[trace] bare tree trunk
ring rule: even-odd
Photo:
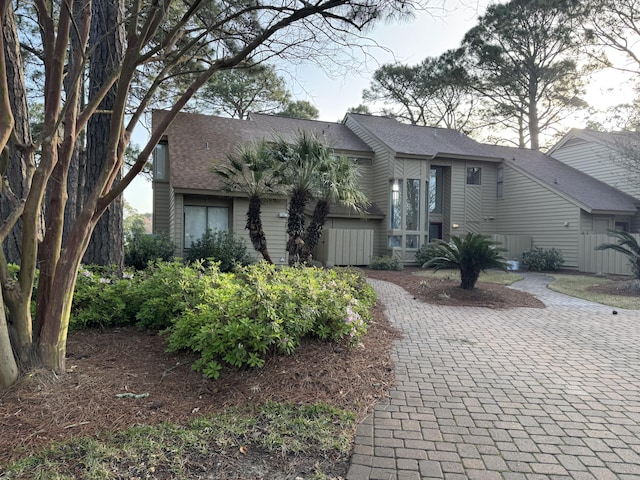
[[[3,298],[2,289],[0,289],[0,390],[12,385],[18,379],[19,371],[13,352],[10,339]]]
[[[29,145],[31,141],[29,125],[29,116],[22,62],[18,41],[15,19],[11,4],[9,8],[2,27],[2,32],[4,43],[4,53],[6,61],[6,73],[11,108],[14,113],[14,137],[8,142],[9,154],[9,162],[5,175],[14,194],[19,198],[24,198],[27,188],[27,167],[23,153],[18,147],[15,140],[24,145]],[[2,245],[6,258],[9,263],[21,264],[22,221],[20,218]],[[7,218],[13,208],[4,196],[0,196],[0,219]]]
[[[94,0],[89,49],[93,48],[89,76],[89,98],[91,99],[104,82],[120,65],[124,56],[124,6],[122,0]],[[119,270],[123,269],[124,257],[123,218],[123,207],[122,196],[119,196],[110,206],[97,224],[84,257],[84,262],[94,264],[110,266],[114,265]],[[115,102],[116,90],[115,86],[106,95],[99,107],[99,113],[93,116],[87,127],[87,148],[84,192],[86,198],[95,187],[98,178],[103,169],[107,154],[107,149],[110,132],[111,114]],[[117,174],[116,183],[121,179],[121,174]]]

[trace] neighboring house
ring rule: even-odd
[[[548,153],[555,158],[575,168],[634,197],[640,205],[640,132],[615,132],[609,133],[590,130],[573,129],[562,138]],[[640,213],[637,213],[629,219],[619,218],[600,219],[593,227],[594,233],[606,233],[607,229],[614,228],[631,232],[640,232]],[[635,169],[629,168],[629,163],[635,163]]]
[[[509,258],[518,258],[523,250],[532,246],[561,249],[567,268],[578,268],[579,233],[590,232],[603,218],[612,223],[630,221],[639,212],[633,197],[539,152],[480,144],[456,130],[407,125],[390,118],[348,113],[341,124],[252,114],[247,121],[185,113],[179,115],[169,128],[156,153],[154,173],[154,231],[167,233],[181,252],[209,226],[247,235],[244,229],[247,202],[244,196],[223,191],[218,180],[211,172],[211,163],[224,160],[237,144],[274,139],[274,134],[292,140],[301,129],[323,136],[333,149],[355,160],[360,167],[362,186],[372,203],[367,221],[349,212],[334,208],[316,258],[329,264],[367,264],[371,256],[392,255],[406,263],[415,263],[415,253],[421,245],[437,238],[448,240],[453,236],[472,232],[494,235],[509,247]],[[263,220],[272,258],[285,263],[286,198],[279,198],[267,203],[263,209]],[[153,122],[159,121],[164,112],[154,111]]]

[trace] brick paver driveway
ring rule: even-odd
[[[372,282],[393,323],[404,332],[404,338],[397,343],[393,356],[396,366],[397,387],[390,392],[390,398],[378,404],[373,414],[358,427],[348,480],[373,479],[521,480],[574,479],[581,480],[640,479],[640,311],[619,310],[615,316],[612,308],[575,299],[551,292],[545,288],[545,276],[529,275],[513,287],[533,292],[548,306],[544,309],[491,310],[482,308],[438,307],[419,302],[395,285],[379,281]]]

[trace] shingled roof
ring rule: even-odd
[[[536,178],[554,190],[572,199],[584,209],[590,213],[607,212],[618,212],[626,214],[635,214],[637,210],[636,205],[640,202],[633,197],[613,187],[559,161],[550,156],[534,150],[500,146],[485,145],[485,147],[493,151],[495,155],[505,158],[506,164],[513,166]]]
[[[170,181],[174,189],[205,190],[219,190],[221,186],[219,178],[211,173],[211,165],[215,162],[222,162],[239,145],[266,140],[271,141],[278,137],[293,141],[298,132],[303,131],[314,133],[326,139],[327,143],[336,150],[345,153],[372,155],[371,149],[344,125],[336,123],[252,114],[248,120],[235,119],[192,113],[180,113],[166,131],[170,160]],[[169,112],[158,110],[153,110],[153,119],[154,125]]]
[[[555,145],[548,152],[551,156],[555,150],[570,141],[580,139],[586,142],[590,142],[603,145],[614,149],[621,149],[625,150],[629,148],[637,149],[640,145],[640,132],[621,131],[613,132],[604,132],[586,129],[572,129]]]
[[[397,154],[416,155],[430,158],[439,157],[467,158],[498,161],[490,150],[486,149],[484,145],[456,130],[412,125],[401,123],[392,118],[361,114],[350,113],[346,114],[376,137]]]

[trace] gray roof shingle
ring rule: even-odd
[[[170,182],[175,189],[220,190],[220,179],[211,172],[211,165],[215,162],[225,162],[227,156],[239,145],[266,140],[271,142],[278,135],[287,140],[293,140],[299,131],[313,132],[325,138],[330,146],[339,151],[372,155],[371,149],[343,124],[336,123],[252,114],[249,120],[243,120],[192,113],[179,113],[166,132],[168,142],[170,161]],[[154,125],[168,112],[157,110],[153,110]]]
[[[470,158],[482,158],[488,160],[496,160],[491,151],[486,149],[484,145],[456,130],[404,124],[392,118],[361,114],[348,113],[352,118],[395,152],[399,154],[417,155],[428,157],[443,157],[448,156]]]
[[[497,156],[504,157],[507,164],[514,165],[558,191],[573,199],[591,211],[613,211],[634,214],[637,210],[636,206],[640,201],[621,191],[555,159],[538,151],[508,147],[485,145]]]

